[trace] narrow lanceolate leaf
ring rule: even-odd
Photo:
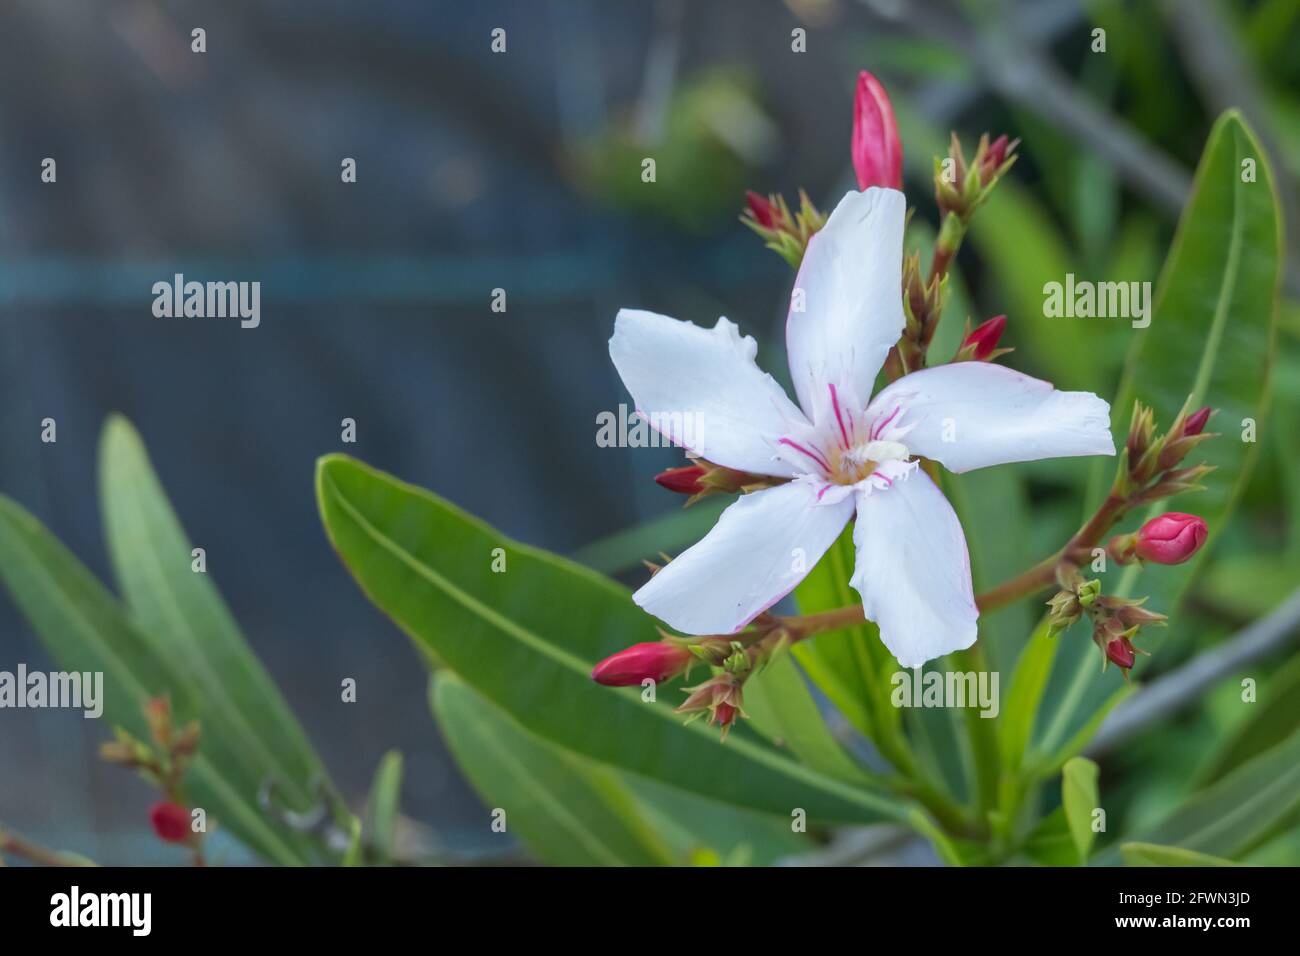
[[[1232,858],[1247,850],[1300,808],[1300,731],[1296,731],[1285,741],[1242,765],[1211,786],[1195,794],[1163,822],[1128,835],[1126,841],[1174,846],[1200,853]],[[1096,857],[1098,864],[1114,865],[1120,862],[1120,849],[1112,848]]]
[[[1080,756],[1066,762],[1062,770],[1062,804],[1070,833],[1080,863],[1086,862],[1096,835],[1093,825],[1099,802],[1098,782],[1099,768],[1094,762]]]
[[[1056,652],[1056,643],[1063,639],[1065,635],[1051,636],[1045,617],[1033,631],[1016,664],[998,722],[999,748],[1006,767],[1013,772],[1021,767],[1032,736],[1034,722],[1047,682]]]
[[[523,841],[541,862],[559,865],[666,865],[674,862],[638,812],[633,797],[614,772],[576,757],[536,737],[449,672],[439,671],[431,684],[431,703],[444,737],[490,813],[483,820],[484,829],[496,823],[504,841],[512,835]]]
[[[766,866],[784,858],[818,851],[822,845],[816,837],[793,825],[799,817],[795,812],[785,819],[746,810],[635,775],[623,775],[623,779],[635,795],[641,815],[670,849],[673,859],[679,862],[696,860],[701,854],[712,855],[721,860],[743,860],[754,866]]]
[[[1148,843],[1133,842],[1121,844],[1120,850],[1124,865],[1132,867],[1232,867],[1242,865],[1234,861],[1177,847],[1163,846]]]
[[[400,807],[400,795],[403,772],[403,758],[399,751],[391,750],[384,755],[374,776],[365,809],[364,825],[365,843],[378,863],[391,861],[394,856],[395,833]]]
[[[655,622],[633,604],[626,590],[591,571],[549,553],[517,543],[436,496],[339,454],[319,461],[316,486],[322,519],[330,540],[367,595],[429,655],[537,736],[585,757],[722,800],[786,817],[796,808],[805,808],[810,819],[845,821],[896,818],[901,812],[899,802],[809,769],[742,732],[720,744],[716,731],[698,721],[686,726],[670,708],[682,699],[680,688],[671,684],[656,688],[657,704],[643,701],[639,688],[606,688],[591,681],[593,664],[629,644],[656,639]]]
[[[303,810],[311,801],[316,782],[325,783],[325,773],[295,716],[246,642],[207,571],[193,571],[192,543],[187,538],[154,471],[138,433],[124,418],[113,416],[105,423],[100,446],[100,495],[109,555],[126,604],[155,653],[192,679],[198,690],[199,719],[214,732],[227,732],[239,740],[242,757],[257,778],[275,780],[287,801]]]
[[[786,747],[808,766],[832,776],[859,782],[869,782],[871,777],[845,753],[830,731],[792,657],[782,653],[771,661],[761,672],[749,678],[744,687],[745,710],[756,728],[776,745]]]
[[[97,579],[28,512],[0,495],[0,575],[18,607],[62,669],[103,673],[104,729],[118,724],[143,740],[150,736],[142,715],[143,706],[151,697],[170,696],[178,720],[190,720],[199,713],[199,691],[189,678],[159,653]],[[314,846],[269,821],[257,806],[258,779],[242,758],[242,740],[220,726],[203,725],[199,751],[185,779],[186,798],[267,860],[282,864],[306,864],[317,858]]]
[[[1206,490],[1175,497],[1166,510],[1187,510],[1204,517],[1210,529],[1210,541],[1195,561],[1203,560],[1230,519],[1236,499],[1249,478],[1257,453],[1259,432],[1268,404],[1270,372],[1274,359],[1281,245],[1279,208],[1269,164],[1251,131],[1235,111],[1226,112],[1214,125],[1198,168],[1193,195],[1185,209],[1159,281],[1149,327],[1136,330],[1123,383],[1111,409],[1117,443],[1123,442],[1135,398],[1152,406],[1163,427],[1169,425],[1190,394],[1193,406],[1208,405],[1218,410],[1205,430],[1222,434],[1195,448],[1189,463],[1205,460],[1218,468],[1204,482]],[[1114,690],[1115,672],[1101,673],[1095,648],[1089,641],[1074,641],[1060,655],[1046,697],[1058,704],[1043,721],[1042,750],[1059,749]],[[1173,615],[1164,637],[1143,635],[1148,649],[1178,637],[1176,600],[1192,580],[1195,564],[1172,568],[1152,567],[1137,578],[1138,566],[1112,570],[1103,582],[1107,592],[1150,594],[1150,607]]]

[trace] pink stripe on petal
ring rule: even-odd
[[[807,457],[816,463],[824,470],[830,472],[830,467],[823,456],[806,448],[798,443],[787,437],[782,437],[778,442],[794,449]]]
[[[871,440],[875,440],[882,431],[891,423],[901,410],[901,406],[895,406],[894,410],[881,422],[877,423],[873,428],[870,435]]]
[[[840,431],[843,441],[843,447],[847,450],[851,445],[843,420],[838,400],[837,390],[834,384],[829,384],[828,387],[830,392],[833,409]]]

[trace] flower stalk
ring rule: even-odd
[[[164,799],[153,804],[149,812],[150,824],[158,838],[165,842],[185,846],[192,852],[194,866],[206,866],[203,845],[205,833],[192,831],[189,805],[182,796],[183,777],[198,748],[200,732],[199,722],[192,721],[182,727],[176,727],[168,698],[153,698],[144,705],[144,715],[153,743],[140,741],[120,727],[115,728],[115,740],[101,744],[99,756],[107,762],[136,770],[161,791]]]

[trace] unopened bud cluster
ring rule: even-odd
[[[1204,464],[1188,467],[1180,467],[1184,458],[1202,442],[1217,436],[1203,431],[1213,411],[1207,406],[1190,413],[1184,407],[1167,433],[1156,436],[1153,411],[1139,402],[1135,407],[1129,434],[1122,452],[1113,493],[1129,500],[1131,506],[1138,506],[1202,487],[1198,482],[1214,469]]]
[[[964,223],[968,223],[975,210],[987,200],[1000,178],[1011,168],[1017,157],[1015,151],[1020,142],[1002,135],[991,141],[986,133],[980,137],[975,154],[970,163],[966,162],[960,140],[954,132],[951,137],[947,158],[935,160],[935,200],[941,212],[946,216],[950,214]]]
[[[1114,663],[1126,677],[1135,662],[1135,655],[1146,653],[1132,643],[1142,627],[1165,624],[1166,616],[1146,609],[1142,606],[1147,599],[1127,599],[1102,594],[1100,580],[1084,580],[1078,569],[1064,564],[1057,572],[1063,586],[1048,602],[1048,634],[1054,636],[1067,630],[1086,614],[1093,626],[1092,639],[1103,654],[1103,668],[1108,663]]]
[[[115,739],[100,746],[100,756],[107,762],[137,770],[164,794],[165,799],[153,804],[149,812],[150,824],[156,835],[165,842],[192,845],[197,852],[202,838],[191,830],[191,814],[181,798],[181,786],[184,775],[198,750],[201,728],[197,721],[191,721],[180,727],[176,726],[170,702],[165,698],[152,698],[144,705],[143,712],[151,740],[147,743],[136,738],[119,726],[114,729]]]
[[[739,717],[747,716],[743,709],[743,687],[747,680],[788,647],[790,635],[780,619],[766,614],[759,617],[750,631],[734,636],[716,635],[690,639],[665,634],[661,641],[635,644],[601,661],[593,668],[592,677],[596,682],[609,686],[636,686],[648,680],[657,683],[688,674],[693,665],[701,663],[710,668],[713,675],[700,684],[682,689],[689,695],[676,711],[687,716],[687,722],[707,716],[708,722],[721,728],[723,740]]]
[[[763,239],[768,247],[774,250],[794,269],[800,266],[810,238],[825,225],[827,216],[817,209],[804,191],[800,190],[798,211],[792,213],[783,196],[775,193],[765,197],[750,190],[747,194],[747,206],[740,219]]]
[[[1061,634],[1086,614],[1093,624],[1093,639],[1102,652],[1104,665],[1115,664],[1127,676],[1141,650],[1132,641],[1142,627],[1163,624],[1165,616],[1141,607],[1146,599],[1129,599],[1102,595],[1100,580],[1084,580],[1077,564],[1087,559],[1103,533],[1133,509],[1199,486],[1195,483],[1212,469],[1204,464],[1183,468],[1183,459],[1203,441],[1213,436],[1203,431],[1212,413],[1207,406],[1190,413],[1185,405],[1166,434],[1157,435],[1153,410],[1137,403],[1115,480],[1102,512],[1067,547],[1055,571],[1061,589],[1047,602],[1049,635]],[[1147,563],[1174,565],[1189,561],[1206,543],[1209,528],[1201,517],[1183,512],[1168,512],[1147,520],[1136,531],[1113,536],[1106,544],[1105,556],[1116,564]]]

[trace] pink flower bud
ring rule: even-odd
[[[1127,671],[1133,667],[1135,660],[1135,650],[1128,638],[1121,636],[1110,641],[1106,646],[1105,652],[1108,659],[1122,669]]]
[[[670,678],[689,664],[694,657],[687,648],[676,644],[661,641],[637,643],[603,660],[593,668],[592,677],[597,683],[608,686],[627,686],[638,685],[647,678],[659,682]]]
[[[1009,142],[1008,135],[1002,134],[991,143],[987,155],[987,163],[993,169],[1000,167],[1005,160],[1008,149]]]
[[[883,87],[871,73],[862,70],[858,78],[855,100],[851,152],[860,189],[878,186],[901,189],[902,179],[902,148],[891,103]]]
[[[159,838],[170,843],[182,843],[187,841],[191,834],[189,813],[185,808],[170,802],[157,802],[151,808],[149,814],[153,830]]]
[[[981,361],[987,359],[996,349],[999,341],[1005,329],[1007,319],[1005,315],[999,315],[981,324],[970,333],[962,343],[962,349],[972,349],[973,358]]]
[[[1144,560],[1167,565],[1179,564],[1191,558],[1205,542],[1207,535],[1207,527],[1203,519],[1191,514],[1170,512],[1151,519],[1137,532],[1136,553]]]
[[[1186,436],[1195,436],[1200,434],[1203,430],[1212,412],[1209,406],[1205,406],[1200,409],[1188,417],[1185,421],[1182,433]]]
[[[981,161],[980,172],[981,184],[987,184],[996,174],[1005,161],[1011,145],[1007,136],[1002,134],[990,144]]]
[[[699,480],[705,473],[705,469],[697,465],[690,465],[668,469],[655,476],[655,480],[661,487],[674,492],[693,495],[698,494],[706,490]]]
[[[779,212],[769,199],[751,190],[746,190],[746,200],[748,207],[756,222],[761,226],[767,229],[776,229]]]

